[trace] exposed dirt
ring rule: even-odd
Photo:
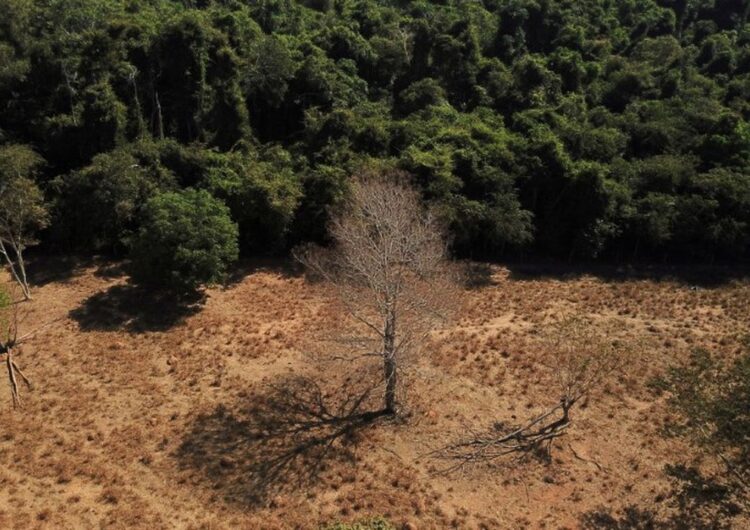
[[[12,410],[6,380],[0,381],[0,528],[316,528],[322,522],[380,515],[411,528],[649,528],[635,523],[652,521],[691,529],[711,511],[698,501],[678,503],[679,485],[664,469],[669,465],[694,465],[701,456],[661,431],[669,415],[662,398],[649,391],[647,380],[697,346],[728,357],[738,354],[742,338],[750,332],[750,283],[740,279],[700,288],[685,281],[614,276],[522,274],[497,266],[477,266],[478,282],[466,291],[466,307],[459,321],[435,333],[410,375],[406,421],[363,418],[341,402],[363,387],[358,371],[339,363],[324,367],[325,381],[320,390],[294,377],[318,375],[320,368],[308,353],[314,336],[341,317],[321,286],[309,284],[283,264],[248,265],[227,288],[209,289],[204,300],[173,301],[132,287],[116,263],[97,262],[54,273],[59,264],[39,273],[34,300],[23,305],[25,330],[51,323],[26,344],[16,360],[37,386],[31,391],[22,390],[23,410]],[[603,323],[618,322],[623,337],[644,344],[643,353],[574,414],[570,432],[554,445],[551,462],[533,460],[445,475],[428,453],[472,429],[523,420],[557,402],[551,374],[539,345],[538,332],[550,318],[567,310],[588,315]],[[749,521],[741,516],[728,519],[733,527],[743,528]],[[377,393],[363,405],[377,408]]]

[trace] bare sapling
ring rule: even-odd
[[[17,353],[21,343],[26,338],[25,336],[19,337],[18,333],[19,327],[19,308],[18,304],[11,301],[7,291],[2,291],[2,300],[0,300],[0,355],[5,355],[5,362],[9,383],[12,400],[14,407],[19,407],[21,403],[19,391],[19,379],[30,389],[32,385],[30,381],[19,367],[14,354]]]
[[[19,333],[23,325],[24,315],[21,304],[13,299],[12,290],[0,286],[0,362],[4,361],[8,379],[12,401],[14,408],[20,407],[22,403],[20,392],[21,383],[32,390],[32,383],[25,373],[21,369],[17,361],[17,357],[24,343],[56,320],[50,321],[37,327],[31,331],[23,334]]]

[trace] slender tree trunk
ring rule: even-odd
[[[28,389],[32,388],[31,382],[24,373],[20,370],[13,357],[13,348],[10,346],[5,346],[6,360],[6,366],[8,373],[11,395],[14,407],[21,407],[21,402],[18,385],[18,376],[23,381]]]
[[[18,390],[18,385],[17,380],[15,374],[15,368],[12,356],[12,349],[9,347],[6,352],[6,364],[8,372],[9,377],[9,381],[11,388],[11,394],[14,407],[20,406],[20,400]]]
[[[141,138],[145,135],[146,129],[144,121],[143,112],[138,94],[137,77],[137,71],[133,66],[129,79],[132,85],[136,116],[137,116],[138,130],[137,137]]]
[[[157,134],[159,139],[164,139],[164,129],[162,109],[158,92],[159,91],[155,91],[154,94],[155,100],[155,104],[157,115],[156,117],[157,121]]]
[[[25,268],[25,262],[22,253],[22,243],[14,244],[14,250],[16,255],[23,293],[26,300],[30,300],[32,298]]]
[[[0,238],[0,253],[2,253],[8,264],[12,275],[21,288],[25,300],[30,300],[31,298],[30,290],[27,282],[24,264],[21,252],[15,248],[19,264],[18,268],[10,256],[4,242]]]
[[[386,385],[385,394],[385,409],[386,413],[391,414],[395,413],[397,409],[396,395],[397,377],[397,367],[395,355],[395,344],[396,322],[395,315],[392,311],[387,315],[384,337],[384,377]]]

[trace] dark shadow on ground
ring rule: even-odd
[[[205,295],[196,292],[186,295],[179,295],[168,292],[161,292],[127,283],[114,285],[106,290],[92,295],[77,308],[70,312],[70,317],[78,322],[82,331],[126,331],[134,333],[153,331],[164,331],[180,323],[187,317],[199,311],[205,299]]]
[[[105,261],[98,264],[98,267],[94,273],[94,276],[105,279],[115,279],[123,277],[127,275],[127,263],[122,261]]]
[[[46,285],[52,283],[63,283],[71,280],[80,271],[93,263],[95,259],[76,256],[67,256],[34,254],[26,258],[26,270],[29,283],[32,288]]]
[[[621,514],[613,514],[611,510],[603,508],[584,514],[580,520],[581,528],[588,530],[727,530],[733,527],[731,520],[742,512],[741,506],[735,502],[735,498],[731,489],[716,479],[702,475],[697,469],[680,465],[667,465],[664,472],[671,478],[674,486],[669,494],[658,498],[653,507],[648,507],[632,505],[625,508]]]
[[[750,266],[745,264],[729,265],[673,265],[639,264],[620,265],[579,263],[575,264],[566,264],[555,262],[536,262],[532,263],[504,263],[510,271],[510,278],[516,280],[553,279],[562,280],[571,280],[586,276],[592,276],[602,280],[612,282],[638,280],[672,281],[692,287],[703,288],[718,287],[732,281],[750,278]]]
[[[463,277],[463,284],[468,289],[479,289],[493,285],[496,283],[492,277],[493,271],[490,263],[465,261],[466,262],[461,262],[461,270]]]
[[[52,283],[66,283],[85,269],[95,266],[94,276],[106,279],[115,279],[126,275],[126,264],[121,260],[114,260],[98,256],[56,255],[44,255],[36,253],[26,259],[27,276],[32,287],[37,287]]]
[[[374,426],[385,414],[381,411],[367,411],[370,389],[355,390],[347,385],[330,393],[324,392],[316,382],[306,378],[297,377],[280,380],[261,394],[245,395],[241,406],[232,411],[220,405],[212,413],[199,416],[192,423],[175,455],[181,469],[191,471],[197,483],[203,483],[217,491],[225,501],[248,507],[264,506],[277,495],[309,488],[319,483],[321,473],[334,463],[354,465],[354,450],[364,431]]]

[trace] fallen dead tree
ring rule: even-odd
[[[542,451],[549,455],[550,445],[554,439],[564,434],[570,423],[569,410],[576,402],[562,400],[560,404],[533,418],[523,425],[509,430],[503,429],[504,425],[499,422],[494,428],[483,433],[472,432],[470,436],[442,448],[433,454],[444,460],[448,460],[454,463],[441,471],[450,473],[468,465],[483,463],[490,463],[498,459],[511,455],[523,456],[532,453]]]
[[[18,343],[9,343],[0,346],[0,352],[6,355],[6,364],[14,407],[20,406],[21,404],[18,387],[18,378],[20,377],[29,389],[33,388],[31,382],[21,370],[16,363],[13,356],[13,349]]]
[[[596,333],[592,324],[581,317],[575,316],[561,320],[550,326],[550,331],[542,338],[549,347],[549,357],[545,363],[562,394],[557,404],[520,425],[509,427],[502,422],[496,422],[492,428],[478,433],[467,428],[468,435],[431,453],[432,457],[451,462],[442,472],[453,472],[470,465],[491,463],[500,459],[513,456],[521,458],[532,454],[549,458],[554,440],[565,434],[572,423],[571,411],[582,400],[590,396],[593,390],[605,383],[614,372],[618,371],[632,350],[630,345],[620,341],[611,339],[609,333]]]
[[[19,315],[19,303],[12,301],[7,291],[2,291],[0,298],[0,356],[4,356],[5,365],[8,377],[13,407],[21,407],[21,400],[19,390],[19,380],[30,390],[33,386],[30,380],[20,368],[16,361],[16,356],[24,342],[34,336],[50,323],[45,324],[36,329],[21,336],[19,334],[21,319]]]

